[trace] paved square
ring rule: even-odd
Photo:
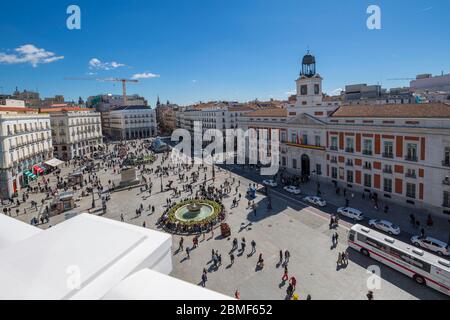
[[[200,284],[203,267],[208,270],[206,287],[230,296],[238,289],[242,299],[285,299],[287,284],[282,284],[283,267],[278,264],[280,250],[290,250],[291,256],[288,266],[289,277],[295,276],[297,280],[296,293],[304,300],[308,294],[314,299],[366,299],[367,281],[371,275],[367,271],[367,266],[380,265],[382,282],[380,290],[374,290],[374,299],[447,299],[449,298],[429,288],[420,286],[407,277],[349,249],[349,266],[336,270],[337,253],[347,250],[346,239],[347,228],[345,224],[338,228],[339,242],[337,248],[331,250],[331,236],[334,231],[328,229],[329,216],[326,212],[297,203],[292,197],[276,192],[271,192],[273,210],[267,211],[268,197],[258,193],[255,202],[257,208],[255,216],[253,210],[247,207],[246,190],[253,181],[240,175],[244,174],[251,178],[254,173],[244,171],[238,175],[216,167],[215,187],[219,187],[227,179],[231,182],[235,178],[231,193],[224,199],[223,203],[228,213],[225,221],[231,226],[231,238],[221,238],[219,227],[215,229],[213,238],[210,233],[200,239],[199,248],[193,249],[188,260],[184,251],[178,252],[179,236],[173,236],[173,276],[195,284]],[[167,204],[166,199],[177,201],[191,196],[189,192],[182,192],[180,199],[173,196],[173,192],[160,192],[161,178],[154,173],[143,173],[147,180],[153,183],[152,193],[135,188],[112,193],[104,217],[120,220],[122,215],[126,223],[152,228],[158,230],[156,224]],[[27,202],[18,207],[20,214],[17,218],[28,223],[38,212],[30,207],[30,201],[35,200],[40,204],[45,194],[31,194]],[[101,160],[97,160],[100,164],[100,170],[96,173],[105,188],[110,180],[117,185],[120,180],[120,174],[116,173]],[[231,266],[228,254],[232,246],[232,241],[235,237],[240,241],[244,236],[247,244],[246,252],[236,256],[235,263]],[[91,209],[92,195],[81,198],[81,190],[77,190],[77,207],[74,212],[86,212]],[[171,169],[169,175],[162,178],[163,186],[172,180],[175,186],[182,190],[182,183],[178,180],[177,169]],[[222,256],[222,264],[217,270],[212,267],[211,258],[211,250],[217,250]],[[40,225],[43,229],[69,218],[65,213],[51,218],[49,224]],[[239,181],[238,193],[242,194],[242,199],[236,209],[231,207]],[[169,160],[161,162],[163,156],[159,154],[156,162],[146,168],[171,165]],[[78,166],[72,164],[62,168],[61,176],[65,177]],[[262,253],[265,263],[264,268],[258,271],[256,267],[258,256]],[[207,167],[207,183],[212,184],[212,167]],[[250,256],[250,243],[253,239],[256,243],[256,253]],[[197,183],[188,182],[197,190],[199,184],[203,183],[203,171]],[[192,246],[192,237],[185,237],[184,246]],[[55,186],[56,176],[49,174],[50,185]],[[138,217],[136,211],[142,204],[145,211]],[[101,202],[95,194],[96,208],[101,208]],[[42,212],[51,199],[37,209]],[[151,214],[149,207],[155,206],[155,213]],[[14,217],[16,208],[13,206],[11,212]],[[197,171],[196,165],[190,172]],[[129,143],[130,151],[135,150]],[[87,180],[89,175],[83,176]]]

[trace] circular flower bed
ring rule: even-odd
[[[166,211],[158,221],[162,228],[171,233],[180,234],[196,234],[209,231],[214,225],[224,220],[225,216],[223,205],[215,201],[204,199],[188,199],[175,204]],[[205,210],[205,216],[194,214],[192,216],[185,210],[191,205],[203,206]]]

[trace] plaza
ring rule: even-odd
[[[87,181],[83,188],[74,190],[76,209],[50,218],[47,223],[39,224],[40,228],[46,229],[80,213],[90,213],[126,223],[162,231],[157,222],[169,205],[168,198],[173,203],[193,197],[206,176],[206,186],[214,185],[218,190],[228,180],[231,191],[223,197],[222,202],[226,211],[225,221],[230,227],[232,235],[224,239],[217,224],[213,233],[200,234],[198,247],[190,250],[189,258],[184,250],[178,250],[181,235],[172,235],[173,269],[171,276],[196,284],[201,285],[202,270],[207,269],[206,288],[233,297],[237,289],[242,300],[259,299],[285,299],[287,284],[281,281],[285,269],[279,262],[280,250],[291,252],[288,267],[289,278],[293,276],[297,279],[296,291],[301,301],[309,295],[315,300],[324,299],[365,299],[368,291],[367,282],[372,274],[367,272],[368,266],[379,265],[381,273],[381,289],[373,290],[375,299],[383,300],[449,299],[444,295],[416,284],[413,280],[350,249],[348,266],[336,268],[337,253],[347,250],[346,235],[351,223],[343,220],[337,230],[329,230],[330,213],[343,204],[344,198],[333,194],[333,186],[322,186],[323,196],[330,204],[323,210],[304,205],[300,197],[287,194],[280,188],[269,189],[268,196],[258,192],[254,200],[256,211],[249,207],[245,195],[250,184],[261,183],[262,178],[257,170],[238,166],[222,167],[216,166],[213,174],[212,167],[200,168],[194,165],[189,171],[181,170],[163,154],[158,154],[155,163],[138,167],[138,178],[151,186],[151,193],[142,186],[123,188],[109,194],[111,199],[106,202],[106,211],[102,211],[102,201],[96,191],[81,197],[84,187],[93,185],[89,182],[89,172],[82,177]],[[12,210],[10,215],[27,223],[42,213],[52,200],[51,196],[46,200],[46,192],[29,193],[29,200],[19,205],[5,205]],[[104,190],[113,185],[119,185],[121,177],[117,158],[95,160],[100,169],[94,173]],[[401,207],[392,207],[390,218],[405,230],[402,240],[407,241],[408,235],[418,231],[408,227],[406,211],[401,213]],[[231,266],[229,254],[234,237],[238,239],[239,246],[243,237],[248,245],[245,252],[234,251],[235,261]],[[426,232],[442,239],[448,230],[448,222],[435,220],[435,227]],[[355,196],[351,203],[374,217],[382,214],[370,209],[371,204]],[[150,153],[141,141],[133,141],[127,144],[128,151],[143,154]],[[59,176],[65,178],[81,165],[76,161],[72,161],[61,167]],[[213,267],[211,250],[217,250],[223,259],[221,265]],[[180,182],[178,173],[190,177],[193,172],[199,172],[197,181]],[[315,193],[315,182],[302,185],[302,195]],[[193,246],[193,236],[184,235],[184,248]],[[337,231],[339,238],[337,248],[331,248],[331,237]],[[49,185],[53,187],[56,183],[57,175],[49,174],[44,177],[50,180]],[[165,191],[171,180],[180,195],[176,197],[173,190]],[[258,257],[261,253],[264,260],[264,268],[257,268]],[[113,155],[116,144],[108,145],[106,154]],[[182,184],[192,185],[193,192],[183,191]],[[237,206],[232,207],[234,198],[239,199],[239,194],[243,195]],[[251,255],[251,240],[256,242],[256,251]],[[31,208],[31,200],[38,202],[37,209]],[[268,209],[269,196],[272,209]],[[168,172],[160,177],[159,172]],[[114,165],[109,164],[111,160],[116,161]],[[34,184],[42,181],[40,177]],[[93,209],[92,198],[96,204]],[[157,170],[164,167],[168,170]]]

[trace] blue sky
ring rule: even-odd
[[[90,81],[64,81],[64,77],[87,77],[90,72],[96,77],[131,77],[136,74],[150,73],[160,77],[144,79],[137,85],[129,85],[128,92],[142,94],[154,105],[158,93],[162,100],[182,104],[211,100],[233,100],[246,101],[254,99],[287,98],[288,93],[295,90],[295,80],[299,74],[301,58],[308,48],[316,55],[318,72],[324,77],[324,88],[328,93],[352,83],[380,83],[387,88],[408,84],[408,82],[386,81],[390,78],[414,77],[418,73],[450,73],[450,1],[436,0],[388,0],[384,1],[338,0],[162,0],[56,1],[43,0],[39,1],[2,1],[0,5],[0,58],[6,56],[0,64],[0,92],[9,93],[17,86],[21,89],[39,90],[42,96],[64,95],[69,99],[104,93],[122,93],[120,84]],[[69,31],[66,27],[66,8],[73,3],[81,7],[82,30]],[[368,30],[366,9],[371,4],[380,5],[382,12],[382,30]],[[28,44],[45,51],[40,52],[49,63],[38,64],[35,68],[23,55],[30,47],[22,47],[22,53],[14,50]],[[94,68],[88,65],[93,58],[98,60]]]

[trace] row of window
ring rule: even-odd
[[[406,143],[406,155],[405,159],[412,161],[418,161],[418,147],[417,143]],[[383,141],[383,157],[388,158],[394,158],[394,141]],[[372,139],[362,139],[362,154],[367,155],[373,155],[374,152],[373,141]],[[352,137],[345,137],[345,151],[348,153],[354,153],[355,149],[354,138]],[[332,136],[331,141],[330,149],[336,151],[338,150],[338,137]]]
[[[7,129],[8,135],[12,135],[17,134],[33,131],[49,129],[51,127],[50,126],[49,122],[34,122],[32,123],[24,123],[9,125],[7,125]]]
[[[406,197],[416,199],[416,183],[406,182]],[[384,177],[383,180],[383,191],[387,193],[393,193],[393,179]],[[344,169],[340,168],[338,173],[338,167],[331,167],[331,178],[337,180],[339,176],[339,178],[344,177]],[[372,174],[365,173],[363,176],[363,186],[368,188],[372,188],[373,186],[372,182],[373,178]],[[345,175],[345,179],[347,183],[354,183],[354,170],[346,170]]]

